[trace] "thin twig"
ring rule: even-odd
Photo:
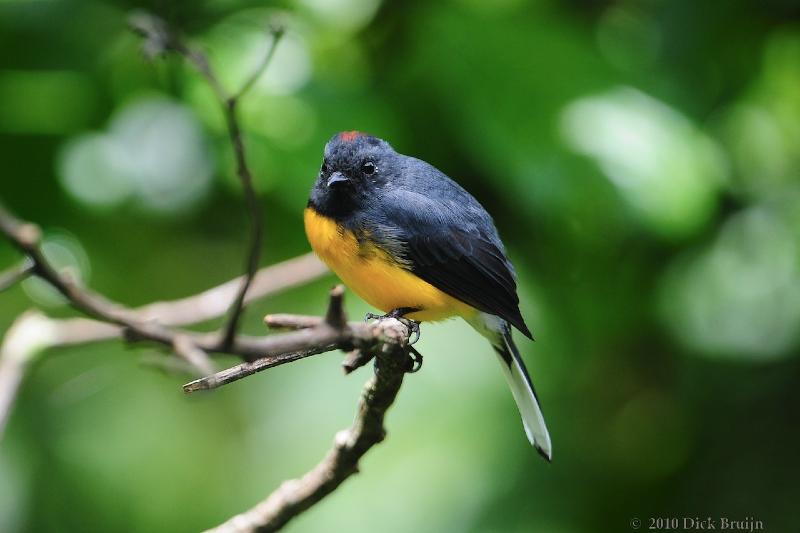
[[[270,25],[269,32],[272,37],[272,40],[266,52],[261,61],[251,74],[232,98],[233,101],[239,101],[251,88],[258,80],[271,62],[279,42],[285,33],[285,27],[282,25]]]
[[[245,265],[245,276],[239,291],[231,305],[228,320],[223,330],[222,347],[227,348],[232,344],[238,328],[238,324],[243,312],[246,294],[258,269],[263,238],[263,214],[254,187],[252,173],[248,165],[242,132],[239,124],[237,107],[241,99],[267,68],[284,33],[284,29],[278,26],[271,28],[273,39],[262,61],[236,93],[225,101],[220,101],[225,115],[231,144],[235,154],[237,174],[242,184],[250,220],[250,240]]]
[[[269,357],[260,358],[252,362],[243,363],[202,378],[197,379],[184,385],[183,390],[186,394],[205,390],[211,390],[244,378],[264,370],[302,359],[311,356],[335,350],[338,344],[330,344],[305,350]]]
[[[237,330],[239,320],[243,311],[243,305],[245,297],[259,264],[261,251],[261,243],[263,236],[263,223],[261,209],[253,185],[253,179],[246,161],[244,144],[237,118],[236,107],[236,100],[230,100],[231,104],[225,107],[226,121],[228,125],[229,135],[235,154],[237,172],[243,187],[250,220],[250,243],[245,265],[246,273],[239,291],[231,305],[228,318],[222,339],[222,347],[229,347]]]
[[[220,349],[224,351],[230,348],[237,331],[239,322],[244,309],[246,294],[258,269],[260,260],[263,235],[263,219],[261,209],[254,187],[252,173],[248,165],[243,137],[238,118],[237,107],[240,100],[264,72],[272,59],[277,45],[284,33],[283,27],[271,27],[273,39],[263,59],[239,89],[231,97],[220,82],[204,53],[189,46],[162,20],[155,16],[143,13],[136,13],[129,18],[131,28],[143,37],[146,51],[151,55],[171,51],[183,56],[205,79],[217,97],[226,122],[229,138],[235,156],[236,172],[242,184],[249,218],[250,235],[245,263],[245,274],[238,291],[230,306],[228,319],[222,331]]]
[[[323,319],[317,316],[312,316],[285,314],[272,314],[264,316],[264,322],[270,329],[303,329],[310,328],[318,326]]]

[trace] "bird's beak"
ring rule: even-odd
[[[340,172],[335,172],[327,179],[327,187],[332,187],[338,184],[346,184],[350,180]]]

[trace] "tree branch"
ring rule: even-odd
[[[272,314],[264,316],[264,323],[272,329],[287,329],[291,330],[311,328],[320,324],[322,320],[319,316],[313,316],[286,314]]]
[[[333,446],[320,463],[300,478],[286,481],[263,501],[244,513],[237,515],[210,531],[216,533],[264,533],[278,531],[292,519],[311,507],[336,489],[349,477],[358,471],[358,463],[366,452],[385,438],[384,418],[387,411],[396,398],[408,367],[407,341],[410,331],[401,323],[393,319],[385,319],[377,322],[379,345],[376,349],[376,372],[366,385],[359,400],[356,417],[351,427],[337,433]]]

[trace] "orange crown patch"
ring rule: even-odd
[[[354,131],[350,131],[342,132],[339,136],[340,140],[344,142],[350,142],[357,138],[366,135],[363,133],[358,131],[352,130]]]

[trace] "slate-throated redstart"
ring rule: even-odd
[[[474,197],[443,173],[424,161],[398,153],[384,140],[353,130],[337,134],[326,144],[323,162],[304,214],[305,229],[312,248],[343,282],[370,304],[392,315],[418,321],[435,321],[459,315],[492,343],[519,409],[529,441],[549,461],[552,456],[550,439],[532,382],[512,337],[511,326],[533,338],[520,313],[515,274],[491,217]]]

